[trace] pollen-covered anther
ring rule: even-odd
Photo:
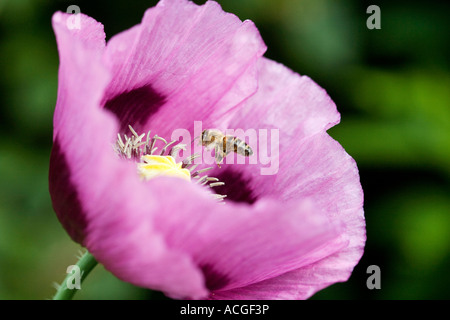
[[[168,176],[180,178],[189,181],[194,178],[198,184],[212,188],[225,185],[216,178],[202,174],[214,168],[208,167],[200,170],[196,170],[198,164],[194,164],[194,160],[201,155],[196,153],[177,163],[175,159],[180,150],[186,151],[186,144],[177,143],[176,140],[169,142],[158,135],[150,136],[151,130],[146,134],[138,134],[131,125],[129,127],[132,136],[128,137],[125,133],[122,137],[119,133],[114,148],[117,154],[124,159],[132,159],[137,162],[138,174],[143,180],[147,181],[159,176]],[[213,198],[221,202],[227,195],[212,194]],[[156,152],[158,148],[155,143],[158,143],[163,145],[158,155]]]

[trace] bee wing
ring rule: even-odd
[[[225,139],[226,139],[225,148],[225,156],[231,153],[232,152],[234,152],[234,149],[235,137],[231,136],[226,136]]]
[[[212,150],[214,148],[215,151],[217,147],[217,145],[213,143],[209,143],[211,144],[204,145],[204,148],[208,151]]]
[[[215,157],[216,163],[219,167],[223,160],[225,155],[224,154],[223,150],[221,149],[219,145],[216,144],[215,149]]]

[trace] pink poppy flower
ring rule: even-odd
[[[52,19],[60,57],[58,96],[54,116],[54,146],[51,154],[49,180],[53,206],[60,221],[73,240],[86,247],[105,268],[121,279],[139,286],[161,291],[170,297],[180,299],[303,299],[336,282],[346,281],[363,253],[365,241],[365,224],[363,212],[363,195],[355,162],[325,131],[341,120],[335,105],[326,92],[309,78],[295,73],[278,63],[262,57],[266,47],[252,21],[241,21],[212,1],[200,6],[184,0],[167,0],[146,11],[141,23],[115,36],[106,44],[102,24],[80,13],[79,28],[69,28],[71,15],[57,12]],[[154,146],[166,143],[150,138],[155,134],[169,140],[174,129],[185,128],[194,138],[194,121],[202,121],[203,128],[274,129],[278,136],[259,137],[277,157],[277,167],[272,174],[261,174],[267,163],[213,165],[207,176],[200,170],[205,164],[195,169],[170,158],[141,159],[142,154],[150,154]],[[211,195],[213,190],[227,196],[223,206]],[[141,134],[150,131],[149,142]],[[207,177],[217,177],[223,184]],[[129,124],[137,134],[130,133]]]

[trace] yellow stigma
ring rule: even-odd
[[[138,164],[138,171],[140,176],[145,180],[149,180],[158,176],[168,176],[181,178],[190,181],[191,179],[191,174],[189,170],[182,167],[182,163],[176,163],[174,158],[172,156],[150,155],[148,154],[141,157],[142,162]]]

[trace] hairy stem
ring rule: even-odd
[[[75,266],[71,266],[72,268],[67,270],[68,274],[59,287],[58,285],[57,291],[52,300],[71,300],[73,297],[77,290],[81,288],[81,284],[91,271],[98,263],[94,257],[87,251],[78,261]],[[78,283],[78,288],[76,287]],[[75,278],[79,277],[79,279]]]

